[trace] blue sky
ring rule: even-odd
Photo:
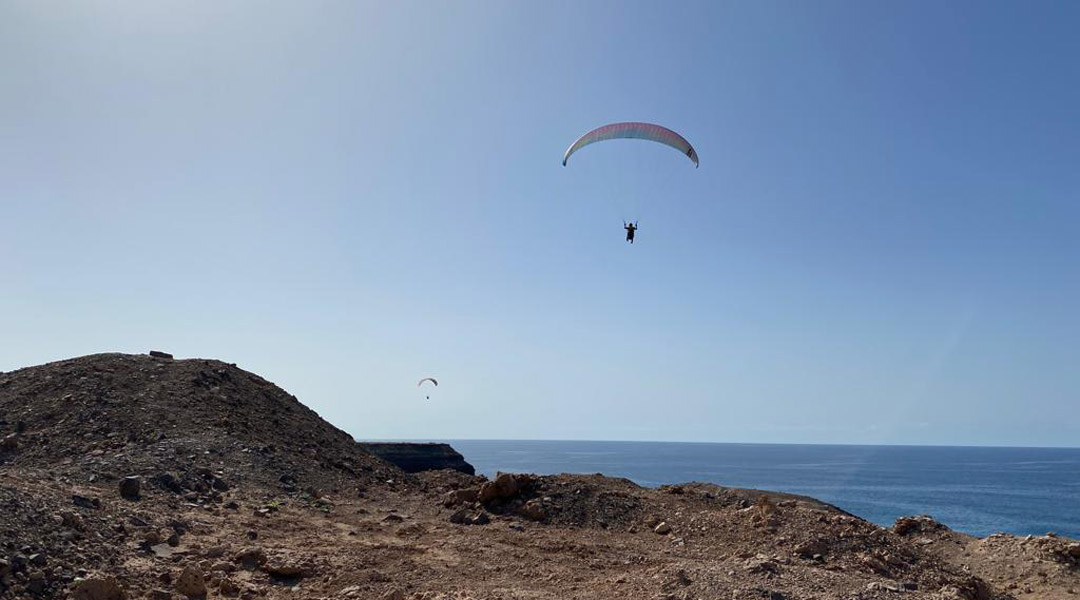
[[[354,436],[369,438],[522,438],[785,442],[1077,445],[1080,378],[1080,120],[1079,5],[1071,2],[748,2],[661,3],[575,2],[66,3],[3,2],[0,16],[0,371],[93,352],[163,349],[180,356],[217,357],[266,376]],[[701,154],[700,170],[670,149],[642,142],[613,142],[583,149],[565,169],[559,162],[569,142],[592,127],[621,119],[660,122],[684,134]],[[621,219],[641,219],[637,245],[622,240]],[[414,383],[429,374],[443,383],[428,401]]]

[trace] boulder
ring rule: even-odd
[[[58,513],[59,521],[63,526],[75,529],[82,529],[83,525],[83,521],[81,515],[71,510],[65,510]]]
[[[222,545],[215,545],[209,547],[204,550],[203,555],[208,558],[219,558],[225,555],[227,550],[226,546]]]
[[[902,536],[914,532],[946,531],[949,528],[937,522],[931,517],[924,515],[911,517],[900,517],[894,522],[893,529],[894,533]]]
[[[912,517],[899,517],[894,521],[893,531],[898,535],[904,536],[919,529],[919,524],[918,520]]]
[[[526,518],[531,520],[538,521],[545,519],[547,517],[547,513],[541,501],[534,499],[527,502],[519,508],[517,512]]]
[[[198,567],[194,565],[188,565],[184,569],[175,583],[175,589],[181,594],[190,598],[198,598],[206,596],[207,592],[207,588],[204,576],[202,570]]]
[[[110,575],[102,577],[92,577],[85,579],[79,583],[75,590],[74,595],[74,600],[125,600],[126,597],[124,592],[114,577]]]
[[[241,588],[236,582],[228,578],[223,578],[218,585],[218,590],[223,596],[230,597],[237,597],[241,592]]]
[[[216,571],[228,573],[231,573],[237,570],[237,568],[234,563],[229,562],[222,561],[211,564],[210,571]]]
[[[744,567],[747,572],[755,574],[774,574],[779,572],[779,565],[775,561],[761,557],[759,556],[752,559],[747,562]]]
[[[800,557],[808,559],[812,559],[816,556],[825,555],[828,551],[828,545],[825,540],[817,539],[800,542],[793,549],[793,554]]]
[[[26,589],[33,594],[39,595],[45,592],[47,586],[46,575],[42,571],[34,570],[29,575],[26,585]]]
[[[478,500],[485,505],[498,500],[504,500],[514,497],[519,491],[520,487],[517,479],[514,474],[506,473],[499,473],[495,480],[484,483],[481,487],[478,494]]]
[[[247,570],[253,570],[266,563],[267,559],[265,552],[261,548],[255,547],[250,547],[242,550],[235,555],[234,562],[239,563],[241,567]]]
[[[72,501],[74,505],[84,508],[93,509],[100,508],[101,504],[100,500],[96,498],[91,498],[75,494],[72,497]]]
[[[135,476],[128,476],[120,480],[119,485],[119,492],[122,498],[133,501],[139,499],[140,495],[141,481],[139,477]]]
[[[450,507],[462,504],[470,504],[476,502],[479,496],[479,488],[467,488],[451,491],[446,494],[443,501],[443,506]]]
[[[863,554],[858,557],[859,563],[867,569],[879,575],[886,576],[891,576],[890,570],[887,564],[882,560],[879,557],[867,554]]]
[[[282,561],[278,562],[272,562],[264,566],[263,570],[273,576],[287,578],[299,577],[305,575],[307,571],[304,566],[296,562],[290,561]]]
[[[653,530],[656,534],[665,535],[672,532],[672,527],[665,522],[662,522],[657,524]]]
[[[1071,557],[1076,559],[1080,559],[1080,543],[1071,543],[1066,547],[1065,551],[1067,555]]]
[[[11,433],[0,440],[0,452],[15,452],[18,448],[18,442],[17,435],[19,434]]]
[[[179,479],[174,474],[167,472],[161,472],[153,478],[153,482],[160,487],[168,491],[178,494],[183,493],[184,489]]]
[[[484,511],[467,508],[462,508],[451,515],[450,520],[451,523],[465,525],[483,525],[490,522],[490,518]]]

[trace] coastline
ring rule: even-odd
[[[648,488],[697,480],[737,488],[771,489],[818,498],[886,527],[903,515],[928,514],[957,530],[981,537],[1003,532],[1023,536],[1051,532],[1080,539],[1080,507],[1071,501],[1069,480],[1080,487],[1080,448],[972,447],[697,443],[516,440],[444,440],[460,451],[481,473],[490,476],[499,471],[549,473],[601,473],[629,479]],[[1069,460],[1068,469],[1055,462],[1046,470],[1034,470],[1038,461],[1060,461]],[[1008,503],[1019,509],[1002,515],[996,512],[998,505]],[[1007,468],[1010,461],[1017,463],[1015,469]]]

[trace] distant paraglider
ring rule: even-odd
[[[437,387],[438,383],[436,379],[432,377],[426,377],[419,380],[417,387],[422,387],[425,382],[430,382]],[[430,400],[430,395],[425,395],[426,399]]]

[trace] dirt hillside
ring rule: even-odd
[[[353,440],[266,380],[222,362],[108,354],[91,356],[0,374],[0,598],[73,598],[80,600],[239,598],[445,600],[644,598],[649,600],[943,598],[968,600],[1074,598],[1080,589],[1080,544],[1061,538],[969,537],[924,518],[903,519],[885,529],[810,498],[700,484],[642,488],[628,481],[601,476],[504,474],[492,480],[449,470],[407,474],[363,452]]]
[[[172,486],[170,476],[186,488],[196,479],[213,479],[198,472],[207,469],[230,484],[254,485],[291,492],[307,488],[329,490],[341,485],[364,486],[401,476],[398,470],[358,449],[350,435],[332,426],[292,396],[261,377],[217,360],[169,360],[142,355],[98,354],[0,374],[0,437],[11,436],[8,445],[18,449],[0,454],[0,462],[25,469],[41,469],[79,483],[110,482],[124,476],[139,475],[159,485]]]

